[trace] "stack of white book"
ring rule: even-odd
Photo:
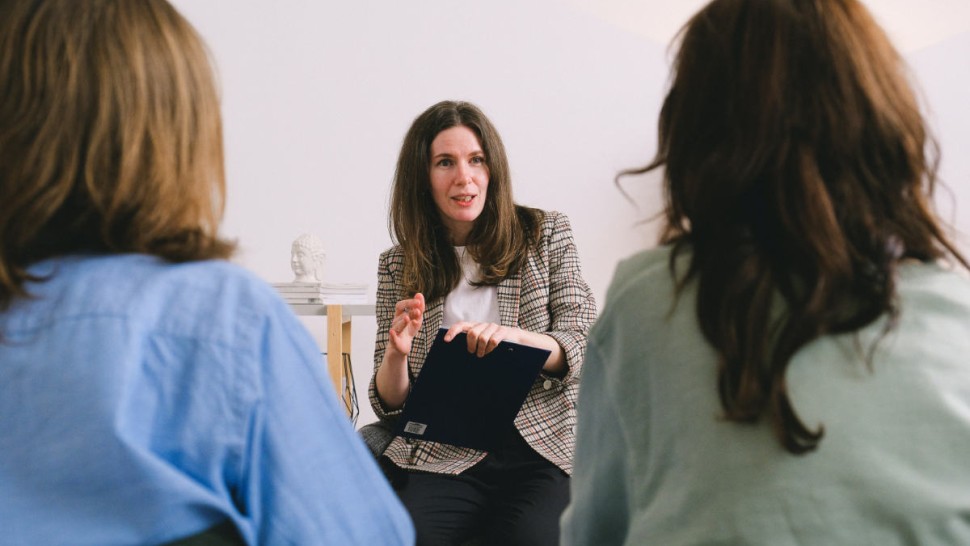
[[[292,282],[288,283],[274,283],[273,286],[286,302],[292,304],[362,304],[367,303],[367,285],[354,283],[302,282]]]

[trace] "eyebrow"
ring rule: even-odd
[[[450,158],[455,157],[455,155],[451,153],[447,152],[442,152],[431,157],[432,160],[445,157]],[[468,157],[478,156],[479,155],[484,156],[485,154],[483,150],[479,149],[468,154]]]

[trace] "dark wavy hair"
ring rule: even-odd
[[[393,182],[388,230],[404,251],[403,282],[404,296],[422,292],[428,300],[447,295],[461,281],[461,267],[432,195],[430,176],[432,142],[438,134],[447,129],[458,126],[467,127],[478,137],[490,175],[484,209],[474,224],[466,242],[467,250],[481,266],[482,274],[479,284],[496,284],[517,272],[524,262],[532,245],[538,240],[543,213],[539,210],[516,205],[513,199],[509,167],[504,145],[495,127],[478,107],[468,102],[442,101],[430,107],[415,119],[405,136],[399,156]]]
[[[767,415],[782,446],[795,455],[817,448],[825,428],[810,429],[797,415],[786,389],[785,370],[796,351],[821,336],[853,332],[886,315],[888,331],[898,315],[894,275],[901,260],[932,261],[948,257],[968,267],[932,210],[932,196],[937,180],[938,151],[921,114],[902,59],[867,10],[857,0],[714,0],[694,16],[682,30],[671,83],[659,116],[659,150],[651,164],[619,175],[639,174],[664,166],[665,222],[660,243],[673,245],[670,266],[680,292],[691,279],[698,282],[697,318],[704,336],[719,353],[718,390],[726,420],[751,423]],[[690,255],[687,271],[676,272],[675,260],[682,252]]]
[[[80,252],[153,254],[173,262],[228,257],[233,246],[216,235],[223,208],[224,178],[221,119],[216,85],[205,46],[190,24],[165,0],[12,0],[0,2],[0,310],[8,307],[14,297],[26,296],[27,266],[44,258]]]

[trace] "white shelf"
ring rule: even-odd
[[[342,318],[371,315],[375,314],[375,304],[288,304],[294,313],[300,316],[326,316],[328,313],[328,307],[338,306],[341,308]]]

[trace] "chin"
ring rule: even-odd
[[[483,211],[481,208],[477,210],[463,210],[454,215],[454,220],[456,221],[469,223],[474,222],[480,217]]]

